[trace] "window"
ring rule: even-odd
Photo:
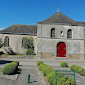
[[[23,37],[22,40],[22,47],[24,47],[24,44],[27,39],[27,37]]]
[[[5,47],[9,47],[9,37],[7,35],[4,40],[4,45]]]
[[[55,38],[55,28],[52,28],[51,31],[51,38]]]
[[[67,38],[72,38],[72,30],[70,28],[67,32]]]
[[[61,37],[63,37],[63,31],[61,31],[60,36]]]

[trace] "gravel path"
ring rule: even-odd
[[[6,58],[2,58],[0,59],[6,62],[6,65],[8,61],[12,61],[16,60],[20,62],[21,63],[19,64],[23,66],[18,67],[22,69],[21,74],[19,76],[18,80],[15,81],[7,79],[1,78],[0,79],[0,85],[45,85],[47,84],[43,84],[42,79],[42,78],[39,73],[38,68],[36,66],[37,61],[42,61],[47,64],[51,66],[55,69],[58,70],[58,69],[61,70],[71,70],[68,68],[61,68],[60,66],[60,62],[65,61],[67,62],[69,66],[73,64],[79,65],[83,67],[84,69],[85,67],[85,60],[81,61],[83,60],[63,60],[49,59],[18,59],[14,58],[16,59]],[[85,78],[82,77],[78,75],[76,75],[76,80],[78,85],[85,85]],[[27,84],[27,78],[28,74],[31,74],[31,83],[29,84]],[[1,69],[4,65],[5,67],[5,64],[1,64],[0,67]]]
[[[35,67],[34,66],[28,67],[30,66],[21,66],[23,67],[18,67],[22,69],[21,74],[19,74],[18,79],[13,81],[13,80],[2,78],[0,78],[0,85],[38,85],[43,85],[39,78],[38,74]],[[28,74],[30,74],[30,83],[28,84],[27,81]]]

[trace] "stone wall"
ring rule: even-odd
[[[38,28],[37,32],[38,30],[37,34],[38,32],[37,37],[38,35],[37,40],[37,54],[38,58],[39,56],[43,58],[46,58],[46,55],[50,57],[50,58],[54,57],[53,58],[55,57],[56,59],[57,55],[57,44],[60,42],[64,42],[66,45],[66,57],[70,58],[71,57],[69,56],[73,56],[71,58],[81,59],[84,59],[84,27],[80,26],[72,26],[64,25],[48,24],[38,24]],[[72,31],[72,37],[71,39],[67,38],[67,33],[68,29],[71,29]],[[52,39],[50,36],[51,30],[53,28],[55,28],[55,38]],[[63,31],[63,37],[60,37],[60,32]]]
[[[27,52],[25,51],[28,49],[24,49],[22,46],[22,38],[25,37],[29,37],[27,38],[32,37],[33,37],[34,41],[34,50],[36,54],[37,52],[37,36],[33,36],[25,35],[21,35],[7,34],[0,34],[0,39],[1,37],[4,43],[4,40],[7,35],[9,38],[9,47],[11,47],[15,53],[23,54]],[[1,51],[3,49],[4,52],[4,49],[5,48],[1,48]]]

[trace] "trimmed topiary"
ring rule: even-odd
[[[15,73],[17,68],[17,63],[13,62],[7,65],[2,69],[2,73],[6,75],[9,75]]]
[[[19,61],[14,61],[12,62],[17,63],[18,67],[19,65]]]
[[[55,71],[54,71],[51,73],[47,76],[46,75],[47,81],[51,84],[49,85],[53,85],[53,80],[55,80]]]
[[[85,76],[85,70],[83,70],[80,74],[80,75]]]
[[[71,65],[70,67],[71,71],[75,71],[73,70],[78,66],[76,65]]]
[[[71,71],[76,71],[74,72],[81,74],[79,75],[85,76],[85,69],[80,66],[75,65],[71,65],[70,67]]]
[[[43,61],[38,61],[37,63],[37,67],[38,66],[44,63]]]
[[[62,67],[68,67],[68,66],[67,62],[61,62],[60,65]]]
[[[46,77],[47,76],[51,73],[55,71],[53,69],[49,69],[46,73]]]
[[[42,71],[43,70],[46,65],[47,67],[47,64],[43,64],[39,65],[39,70]]]
[[[55,85],[55,70],[52,69],[49,65],[45,64],[40,64],[39,66],[39,70],[42,71],[43,75],[46,76],[47,79],[50,85]],[[57,80],[57,85],[76,85],[76,84],[72,78],[68,77],[63,75],[62,73],[58,72],[59,73],[56,78]]]
[[[43,75],[46,76],[46,72],[51,69],[53,68],[50,66],[44,66],[42,70]]]

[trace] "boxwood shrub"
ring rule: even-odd
[[[26,55],[33,55],[34,54],[34,50],[33,49],[29,49],[26,51]]]
[[[80,66],[75,65],[71,65],[70,67],[71,71],[76,71],[74,72],[81,74],[79,75],[85,76],[85,69]]]
[[[43,75],[46,76],[47,79],[50,85],[55,85],[55,71],[56,70],[52,69],[53,68],[48,65],[43,63],[44,64],[40,64],[39,66],[39,70],[42,71]],[[61,74],[56,77],[57,81],[57,85],[76,85],[76,84],[72,78],[65,76],[61,73],[59,72]]]
[[[38,61],[37,64],[38,67],[39,65],[45,63],[42,61]]]
[[[47,67],[47,64],[42,64],[40,66],[39,64],[39,69],[41,72],[46,65]]]
[[[68,67],[68,66],[67,62],[61,62],[60,65],[62,67]]]
[[[49,69],[46,73],[46,77],[47,76],[51,73],[55,71],[53,69]]]
[[[13,62],[7,65],[2,69],[2,73],[5,75],[10,75],[16,72],[17,68],[18,68],[18,64],[15,62]]]
[[[46,76],[46,72],[51,69],[53,68],[50,66],[44,66],[42,70],[43,75]]]
[[[17,63],[18,67],[19,65],[19,61],[14,61],[12,62]]]

